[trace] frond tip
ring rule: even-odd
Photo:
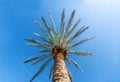
[[[52,58],[49,58],[49,59],[45,61],[46,62],[42,64],[42,65],[38,71],[32,78],[30,81],[31,82],[41,73],[52,60]]]
[[[32,57],[31,57],[27,59],[26,59],[24,63],[28,63],[32,61],[36,60],[41,57],[39,56],[34,56]]]
[[[52,66],[50,70],[49,78],[51,78],[53,76],[53,72],[54,68],[53,70],[54,66]]]
[[[74,43],[67,47],[67,48],[71,48],[83,43],[93,39],[95,38],[93,37],[91,38],[84,39]]]
[[[74,51],[68,50],[68,52],[66,53],[70,54],[74,54],[84,56],[93,56],[93,54],[89,52],[81,51]]]
[[[69,63],[75,65],[76,69],[77,67],[79,71],[80,70],[82,73],[83,71],[83,69],[79,66],[81,65],[77,64],[77,62],[73,60],[69,57],[67,57],[65,58],[71,62]]]

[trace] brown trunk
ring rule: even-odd
[[[53,82],[71,82],[70,79],[66,66],[64,60],[64,55],[61,53],[57,53],[54,58],[54,69],[53,78]]]

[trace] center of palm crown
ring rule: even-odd
[[[61,46],[54,46],[54,48],[52,50],[52,54],[53,58],[58,54],[60,53],[63,54],[64,58],[66,57],[67,49]]]

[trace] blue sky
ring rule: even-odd
[[[37,70],[38,69],[40,64],[36,66],[30,66],[29,64],[25,64],[23,63],[26,58],[36,54],[39,49],[34,47],[28,46],[24,40],[24,38],[28,37],[32,37],[35,38],[32,34],[32,32],[40,32],[39,28],[32,22],[32,18],[36,18],[37,19],[41,22],[40,17],[43,16],[49,21],[48,16],[49,11],[53,16],[55,20],[57,27],[59,27],[60,17],[61,12],[63,8],[65,8],[66,16],[66,21],[73,9],[76,9],[76,12],[75,21],[80,18],[82,19],[80,25],[88,25],[91,27],[79,38],[81,39],[87,37],[93,36],[97,37],[95,39],[81,45],[74,49],[79,49],[87,51],[94,53],[95,56],[89,57],[80,57],[74,56],[73,58],[78,61],[78,62],[84,70],[84,72],[80,72],[75,68],[72,65],[70,69],[71,70],[73,77],[73,82],[120,82],[120,69],[120,36],[119,37],[120,29],[120,22],[119,24],[120,18],[120,1],[118,0],[65,0],[0,0],[0,82],[29,82],[30,79]],[[51,78],[49,81],[48,76],[50,66],[48,66],[48,67],[38,78],[33,81],[36,82],[51,82]]]

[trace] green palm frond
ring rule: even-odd
[[[66,59],[70,61],[70,64],[72,64],[76,66],[76,68],[77,68],[81,71],[83,71],[79,64],[77,64],[77,62],[73,60],[69,57],[67,55]]]
[[[54,68],[53,70],[54,66],[51,66],[50,73],[49,74],[49,78],[50,78],[53,76],[53,72]]]
[[[33,21],[40,29],[47,37],[51,39],[49,35],[48,36],[48,31],[45,30],[47,29],[44,29],[40,23],[35,19],[32,19]],[[43,21],[45,25],[45,23],[47,21]]]
[[[42,44],[37,40],[29,38],[25,38],[25,40],[29,42],[28,44],[32,46],[41,47],[43,47],[51,50],[53,46],[50,46],[52,45],[45,43],[47,44]]]
[[[87,27],[84,26],[78,30],[72,37],[68,38],[67,42],[69,43],[70,42],[81,34],[86,30],[90,27],[89,26]]]
[[[32,19],[32,20],[41,30],[44,34],[48,34],[47,33],[46,31],[36,19]]]
[[[72,35],[72,33],[75,29],[79,23],[80,21],[80,19],[79,19],[70,30],[71,31],[69,31],[64,35],[65,37],[63,39],[63,43],[62,43],[64,47],[68,44],[67,40],[69,37],[71,33]]]
[[[43,37],[39,34],[35,32],[32,33],[39,38],[47,43],[51,44],[52,45],[47,39]]]
[[[53,39],[54,41],[54,37],[55,37],[52,31],[51,30],[51,29],[46,21],[44,17],[41,17],[42,20],[45,26],[46,27],[49,34],[52,40]]]
[[[42,47],[41,44],[37,43],[27,43],[28,45],[38,47]]]
[[[52,58],[49,58],[49,59],[45,61],[46,62],[42,64],[42,65],[38,71],[32,78],[30,81],[31,82],[41,73],[52,60]]]
[[[79,23],[81,19],[79,19],[70,30],[71,31],[68,31],[67,35],[66,33],[66,38],[68,38],[70,34],[73,34],[71,33],[75,30]]]
[[[55,42],[51,39],[49,37],[48,41],[50,45],[51,44],[53,46],[54,46],[56,42]]]
[[[89,38],[82,40],[79,41],[74,43],[67,47],[68,49],[76,46],[83,43],[88,41],[94,39],[94,37],[90,38]]]
[[[53,30],[55,35],[59,35],[58,34],[56,30],[56,27],[52,16],[49,12],[49,15],[52,25]]]
[[[65,10],[63,9],[61,17],[61,21],[60,32],[60,42],[61,44],[64,36],[65,27],[64,29],[65,24],[64,21],[65,14]]]
[[[29,43],[27,44],[33,46],[37,47],[46,48],[44,49],[52,50],[52,47],[51,46],[47,44],[35,43]]]
[[[67,69],[69,77],[71,81],[72,82],[72,76],[71,72]]]
[[[28,63],[37,59],[41,57],[39,56],[34,56],[32,57],[31,57],[27,59],[26,59],[24,63]]]
[[[69,29],[70,28],[75,14],[75,10],[72,11],[74,12],[72,12],[68,22],[66,28],[65,33],[67,33]]]
[[[67,29],[64,28],[63,32],[65,30],[64,36],[63,34],[64,39],[63,37],[61,40],[62,46],[65,47],[67,43],[66,41],[67,37],[66,35],[68,34],[69,30],[71,27],[73,19],[75,14],[75,10],[72,11],[74,12],[72,12],[68,22],[66,28]]]
[[[39,43],[39,41],[31,38],[27,38],[23,39],[31,43]]]
[[[65,61],[69,64],[71,64],[71,62],[66,55]]]
[[[68,52],[66,53],[70,54],[74,54],[84,56],[93,56],[93,54],[89,52],[81,51],[76,51],[68,50]]]
[[[43,53],[50,52],[50,50],[46,49],[42,50],[40,50],[39,53]]]
[[[37,59],[33,61],[31,65],[35,65],[36,64],[49,57],[50,57],[51,54],[47,54],[49,55],[44,55]]]

